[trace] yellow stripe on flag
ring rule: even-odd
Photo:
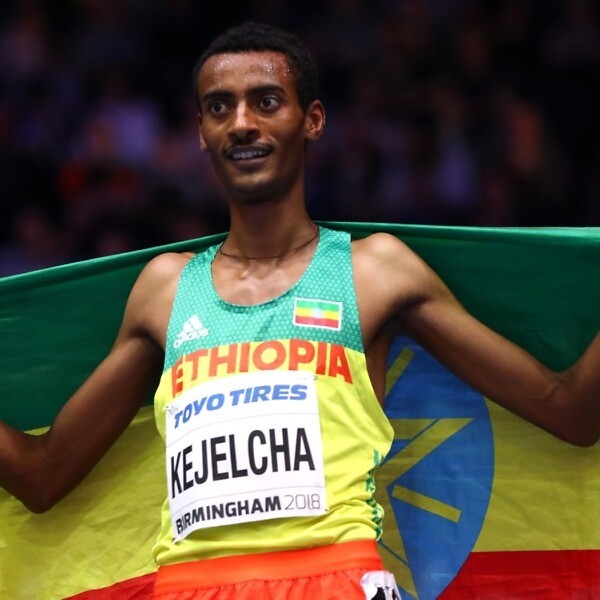
[[[597,549],[600,536],[600,443],[591,448],[577,448],[560,441],[492,403],[488,403],[494,433],[495,451],[495,468],[494,483],[488,512],[474,551],[515,551],[522,550]]]
[[[166,490],[162,442],[155,428],[152,407],[141,410],[130,427],[81,485],[49,512],[39,515],[30,513],[16,500],[0,489],[0,597],[15,600],[43,599],[58,600],[91,588],[102,587],[154,571],[152,550],[160,521],[160,509]]]
[[[326,319],[339,319],[339,311],[327,310],[314,309],[310,308],[296,307],[295,315],[302,317],[314,317]]]

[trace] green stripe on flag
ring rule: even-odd
[[[303,299],[298,298],[296,301],[296,305],[298,308],[309,309],[318,309],[336,312],[339,312],[340,307],[338,303],[325,301],[321,300]]]

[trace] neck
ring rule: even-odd
[[[232,254],[234,253],[224,251],[222,247],[224,245],[219,246],[219,253],[227,258],[245,262],[254,261],[260,261],[283,260],[283,259],[299,253],[303,250],[311,245],[317,238],[319,234],[319,228],[316,224],[314,227],[314,231],[309,238],[295,246],[272,255],[262,255],[252,256],[244,254]]]
[[[231,226],[228,236],[223,245],[223,251],[229,254],[242,257],[279,257],[284,255],[311,238],[316,233],[316,227],[308,215],[302,197],[302,202],[282,201],[269,201],[249,203],[231,203]]]

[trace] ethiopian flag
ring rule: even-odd
[[[341,323],[342,303],[336,302],[313,299],[295,298],[293,320],[295,325],[303,326],[318,327],[337,330],[341,329]]]
[[[395,339],[388,358],[386,412],[395,430],[393,446],[378,474],[379,498],[386,510],[380,549],[387,567],[394,572],[404,599],[600,599],[600,444],[586,450],[569,446],[498,407],[456,378],[409,338]],[[128,430],[80,486],[53,509],[42,515],[29,514],[18,502],[0,490],[0,597],[13,600],[52,599],[146,598],[151,594],[155,568],[150,556],[166,491],[162,445],[154,426],[150,397]],[[579,356],[600,327],[600,229],[490,229],[359,224],[334,224],[358,237],[385,230],[403,239],[432,266],[473,314],[556,370],[565,369]],[[120,322],[129,289],[145,262],[162,251],[199,250],[222,239],[222,235],[0,279],[0,371],[1,375],[0,418],[26,431],[40,431],[49,425],[58,410],[110,348]],[[322,305],[319,298],[299,299],[294,319],[315,319],[324,327],[339,325],[344,307]]]

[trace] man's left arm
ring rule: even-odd
[[[367,344],[371,333],[392,319],[398,330],[414,339],[454,373],[488,398],[561,439],[579,446],[591,446],[600,439],[600,334],[595,338],[582,356],[572,367],[561,373],[552,371],[523,349],[495,332],[468,313],[432,269],[402,242],[386,234],[377,234],[359,242],[355,269],[359,274],[360,284],[357,288],[361,309],[361,320]]]
[[[565,441],[580,446],[591,446],[600,439],[600,334],[596,337],[578,361],[566,371],[559,373],[550,370],[527,352],[481,323],[467,312],[440,281],[429,286],[429,291],[421,301],[407,308],[402,318],[407,333],[456,374],[493,401]]]

